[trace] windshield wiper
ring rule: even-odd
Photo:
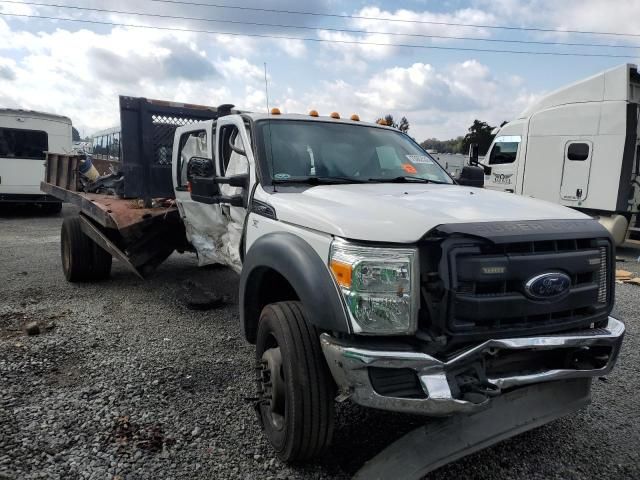
[[[390,183],[407,183],[414,182],[440,184],[448,184],[447,182],[443,182],[421,177],[413,176],[396,176],[398,177],[382,178],[370,178],[367,180],[371,182]]]
[[[292,177],[285,179],[272,179],[273,184],[302,183],[312,185],[346,184],[353,183],[366,183],[365,181],[349,177],[320,176],[319,176],[310,176],[306,177]]]

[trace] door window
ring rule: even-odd
[[[512,163],[516,160],[518,148],[521,141],[521,136],[500,136],[496,138],[490,154],[489,165],[507,164]]]
[[[579,143],[575,142],[568,145],[567,152],[567,158],[572,161],[586,161],[589,157],[589,145],[586,143]]]
[[[226,125],[221,128],[219,133],[220,137],[219,155],[220,171],[223,176],[227,174],[227,170],[231,168],[236,174],[238,169],[236,165],[230,168],[230,162],[235,164],[239,161],[241,161],[246,165],[246,156],[245,156],[233,151],[231,144],[237,149],[240,149],[246,152],[248,148],[244,143],[242,136],[237,126],[233,125]],[[245,130],[250,142],[250,133],[248,128]],[[241,170],[246,170],[246,168],[242,165]]]
[[[48,136],[46,132],[42,131],[29,130],[5,128],[0,128],[0,157],[8,158],[29,159],[45,159],[46,155],[45,153],[48,149]]]
[[[201,131],[191,132],[183,134],[180,139],[178,162],[178,187],[186,187],[191,177],[195,175],[201,176],[208,171],[201,160],[191,162],[192,157],[209,158],[207,146],[207,135],[206,131],[202,130]],[[211,161],[206,162],[210,167],[210,174],[214,174]]]

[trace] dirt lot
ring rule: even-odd
[[[239,334],[237,306],[237,275],[222,268],[197,269],[194,256],[173,255],[147,282],[140,281],[115,262],[111,280],[95,285],[67,284],[61,273],[58,237],[62,216],[49,217],[30,211],[3,210],[0,214],[0,479],[63,478],[129,479],[148,478],[256,478],[348,478],[360,465],[394,439],[418,425],[423,419],[372,411],[343,403],[338,410],[335,440],[331,452],[319,463],[303,467],[288,467],[277,461],[259,430],[253,409],[253,350]],[[628,332],[618,366],[608,379],[595,381],[592,405],[579,413],[513,439],[436,471],[429,479],[625,479],[640,478],[640,378],[639,337],[640,286],[618,284],[616,314],[627,323]],[[222,307],[204,313],[187,309],[182,298],[186,281],[196,282],[229,299]],[[618,266],[640,274],[639,251],[628,247],[618,252],[626,261]],[[22,329],[28,322],[38,322],[41,334],[28,337]],[[72,208],[64,206],[63,216],[74,214]]]

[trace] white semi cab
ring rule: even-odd
[[[465,167],[457,183],[412,139],[394,128],[331,116],[237,113],[227,105],[214,109],[195,109],[214,118],[176,128],[170,169],[151,164],[156,180],[165,169],[172,179],[176,206],[140,210],[140,222],[126,227],[118,212],[130,206],[130,200],[110,199],[108,208],[97,208],[105,197],[68,191],[52,183],[43,187],[82,207],[79,217],[66,217],[62,229],[62,266],[69,281],[103,280],[109,276],[112,255],[143,277],[174,250],[197,252],[200,264],[224,264],[239,273],[239,332],[255,346],[255,368],[245,373],[256,376],[256,408],[265,433],[277,454],[284,461],[303,461],[318,456],[332,443],[334,400],[350,400],[366,407],[406,413],[471,419],[460,443],[461,430],[451,432],[447,453],[422,442],[427,464],[383,478],[417,478],[448,456],[452,459],[576,410],[589,401],[591,378],[609,373],[616,362],[625,329],[623,323],[610,316],[614,299],[615,247],[606,229],[589,215],[549,202],[480,188],[484,177],[480,167]],[[123,179],[137,185],[146,178],[130,167]],[[128,128],[123,128],[123,147],[126,152]],[[123,163],[139,161],[124,154]]]
[[[637,179],[640,174],[639,133],[640,73],[635,65],[627,64],[600,73],[546,95],[499,130],[485,158],[486,172],[485,187],[542,199],[577,209],[596,217],[612,234],[618,245],[625,240],[628,228],[640,232],[637,226],[631,226],[632,217],[637,213],[640,199],[640,186]]]
[[[51,152],[69,154],[72,149],[72,131],[71,120],[66,117],[47,113],[23,110],[0,109],[0,202],[31,203],[41,203],[48,211],[55,212],[60,210],[61,204],[58,199],[44,194],[40,189],[40,183],[44,180],[46,152]]]

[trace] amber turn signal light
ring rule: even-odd
[[[350,288],[352,280],[352,266],[335,260],[332,260],[330,264],[331,270],[338,284],[343,287]]]

